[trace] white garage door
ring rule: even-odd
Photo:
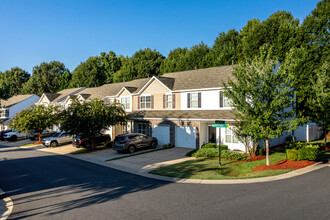
[[[178,147],[192,148],[196,148],[196,127],[188,126],[176,126],[175,129],[175,146]]]
[[[152,136],[157,138],[158,140],[158,144],[161,145],[169,144],[170,142],[170,129],[169,125],[153,125],[152,130]]]

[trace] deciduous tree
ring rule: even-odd
[[[21,132],[28,133],[32,131],[38,133],[39,141],[40,143],[42,140],[42,131],[53,126],[54,125],[59,123],[60,119],[60,115],[58,109],[58,107],[50,106],[47,107],[42,105],[33,105],[17,114],[14,118],[11,119],[10,123],[10,127]]]
[[[92,142],[92,146],[95,147],[95,136],[103,130],[108,128],[110,126],[118,124],[126,120],[126,115],[124,110],[120,105],[114,104],[109,106],[105,105],[103,101],[97,99],[90,101],[82,103],[75,99],[74,98],[71,104],[63,113],[64,122],[60,125],[62,129],[67,131],[74,135],[80,134],[84,134],[91,137]]]
[[[235,78],[235,82],[230,80],[224,85],[225,89],[225,95],[232,100],[232,104],[238,124],[242,134],[250,136],[254,141],[264,140],[266,151],[266,164],[269,165],[269,140],[280,136],[283,132],[295,129],[298,125],[295,119],[291,119],[294,115],[294,108],[292,108],[294,101],[294,94],[290,80],[287,72],[288,68],[282,68],[282,66],[277,70],[275,69],[277,65],[272,56],[272,53],[262,50],[259,55],[253,59],[242,63],[234,68],[233,74]]]

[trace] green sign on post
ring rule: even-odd
[[[229,127],[229,124],[213,124],[210,126],[215,127]]]

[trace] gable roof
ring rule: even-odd
[[[69,95],[73,95],[86,89],[84,88],[86,87],[83,87],[79,88],[75,88],[65,89],[61,91],[60,91],[56,94],[61,94],[52,101],[54,102],[58,102],[65,101],[66,99]]]
[[[228,81],[228,78],[234,82],[236,81],[232,73],[234,65],[230,65],[226,66],[223,66],[207,68],[194,70],[190,70],[170,73],[163,74],[161,78],[170,78],[174,79],[173,84],[171,88],[173,90],[184,90],[195,89],[208,88],[212,88],[223,87],[222,83]]]
[[[12,106],[29,98],[35,95],[33,94],[30,94],[26,95],[19,95],[13,96],[10,98],[6,100],[0,100],[1,102],[1,107],[8,107]]]

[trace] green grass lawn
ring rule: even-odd
[[[319,140],[308,142],[306,143],[308,144],[318,144],[319,146],[323,146],[324,144],[324,139],[320,140]],[[327,141],[327,146],[330,146],[330,141],[328,138]]]
[[[158,168],[150,172],[150,173],[159,175],[179,178],[200,179],[236,179],[253,178],[271,176],[285,173],[291,171],[290,169],[286,170],[278,170],[256,171],[257,172],[251,171],[254,167],[267,164],[265,160],[262,160],[250,162],[238,162],[225,159],[222,159],[222,165],[223,166],[219,167],[217,158],[202,158],[194,160],[188,161],[172,165]],[[285,153],[281,152],[275,152],[270,155],[270,164],[276,163],[281,160],[286,159]]]

